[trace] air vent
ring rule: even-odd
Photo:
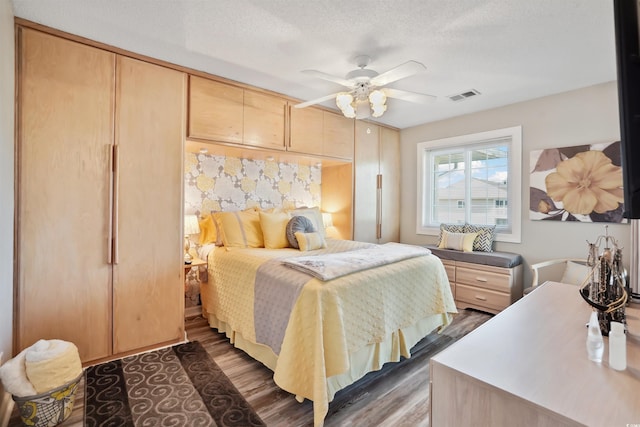
[[[480,94],[481,93],[474,89],[470,89],[461,93],[448,96],[449,99],[455,102],[461,101]]]

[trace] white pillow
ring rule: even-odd
[[[571,261],[567,261],[565,269],[563,275],[560,282],[580,286],[584,284],[590,271],[590,267],[586,265]]]

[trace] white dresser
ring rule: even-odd
[[[640,307],[636,304],[625,309],[630,332],[627,336],[627,370],[615,371],[608,366],[608,338],[605,336],[605,350],[602,364],[588,361],[586,350],[586,323],[591,312],[590,306],[580,297],[577,287],[553,282],[547,282],[430,360],[431,427],[472,425],[483,426],[619,426],[640,425]]]

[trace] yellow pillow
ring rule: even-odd
[[[199,244],[201,245],[213,243],[217,243],[218,235],[217,226],[211,214],[208,214],[199,220],[200,233],[199,240]]]
[[[309,251],[328,247],[327,246],[326,241],[320,233],[315,232],[313,233],[296,232],[294,233],[298,243],[300,251]]]
[[[479,233],[452,233],[442,229],[442,238],[440,243],[439,248],[443,248],[456,250],[460,250],[464,252],[473,252],[473,243],[478,234]]]
[[[265,247],[271,249],[277,249],[290,247],[286,234],[286,227],[290,217],[288,213],[284,212],[278,212],[270,213],[262,211],[259,213],[260,221],[260,225],[262,229]]]
[[[249,248],[264,247],[264,242],[262,230],[260,224],[259,212],[252,209],[242,211],[216,213],[216,217],[221,227],[223,244],[228,248],[234,247]]]

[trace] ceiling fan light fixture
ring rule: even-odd
[[[372,113],[372,117],[379,117],[383,115],[387,108],[386,103],[385,105],[387,99],[386,95],[383,91],[379,90],[375,90],[370,93],[368,98],[371,105]]]
[[[346,92],[342,92],[337,94],[336,99],[336,104],[340,109],[345,117],[352,118],[356,117],[356,111],[354,107],[354,98],[350,93]]]
[[[370,107],[370,103],[366,99],[364,100],[358,100],[356,101],[356,105],[355,112],[356,110],[355,118],[359,120],[361,119],[365,119],[369,117],[371,113]]]

